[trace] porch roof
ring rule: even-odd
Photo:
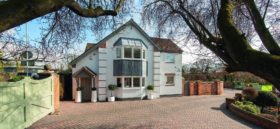
[[[89,68],[86,66],[83,67],[72,75],[74,77],[76,77],[84,75],[84,73],[92,77],[95,77],[97,74]]]

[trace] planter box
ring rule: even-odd
[[[108,97],[108,102],[114,102],[115,101],[115,97]]]
[[[92,92],[91,102],[97,102],[97,92],[98,91],[94,90]]]
[[[229,106],[229,110],[238,116],[259,126],[270,129],[280,129],[280,118],[278,118],[278,122],[273,121],[259,116],[253,114],[242,110],[235,106],[236,105],[230,104]]]
[[[148,99],[151,100],[156,99],[156,95],[152,93],[149,93],[147,96]]]
[[[76,103],[80,103],[82,100],[82,95],[81,91],[75,91],[77,92],[75,101]]]
[[[230,104],[235,103],[235,99],[233,98],[227,98],[225,99],[226,101],[226,106],[227,110]]]

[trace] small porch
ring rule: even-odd
[[[75,92],[77,92],[76,88],[81,88],[82,100],[82,102],[90,102],[91,100],[92,92],[92,88],[95,87],[97,88],[96,85],[95,81],[97,74],[89,68],[85,66],[86,67],[83,67],[72,75],[72,77],[75,79],[77,86],[72,88],[75,88]],[[73,94],[76,95],[76,94],[77,93]],[[74,97],[75,99],[75,96]]]

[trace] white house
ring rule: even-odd
[[[182,77],[181,73],[182,61],[182,50],[174,43],[169,39],[156,38],[150,37],[132,20],[130,20],[96,44],[88,44],[84,53],[79,56],[70,63],[73,68],[73,99],[75,98],[77,85],[82,87],[82,101],[90,101],[91,97],[91,87],[97,87],[98,101],[105,101],[109,94],[107,87],[110,84],[114,84],[119,87],[114,92],[115,97],[119,99],[142,98],[146,96],[146,87],[149,85],[154,85],[155,89],[154,91],[160,96],[169,95],[180,95],[182,92]]]

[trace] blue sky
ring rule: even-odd
[[[40,38],[40,32],[41,34],[40,27],[44,26],[42,25],[41,25],[39,21],[35,19],[27,23],[20,26],[19,29],[20,34],[20,38],[25,38],[25,28],[27,24],[27,33],[29,38],[27,39],[32,42],[32,41]],[[140,12],[142,12],[142,5],[139,4],[142,4],[138,1],[134,3],[134,7],[132,7],[133,12],[132,12],[131,16],[129,16],[122,22],[124,23],[128,21],[129,19],[133,18],[135,22],[141,26],[148,35],[153,36],[155,36],[155,28],[142,25],[141,20],[141,16]],[[90,29],[86,31],[85,39],[76,47],[80,50],[81,50],[79,54],[80,54],[83,52],[86,45],[86,43],[95,43],[99,41],[97,37],[94,36],[93,32],[90,31]],[[190,55],[183,54],[183,63],[188,63],[193,61],[190,60],[192,60]],[[112,30],[108,30],[102,37],[104,37],[110,33],[112,32]]]

